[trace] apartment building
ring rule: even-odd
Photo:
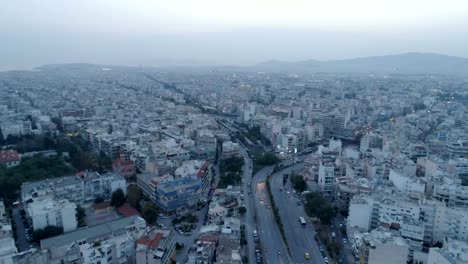
[[[52,198],[46,198],[42,200],[35,200],[31,203],[27,203],[25,209],[27,216],[32,224],[33,230],[43,229],[47,226],[51,226],[62,227],[64,232],[68,232],[72,231],[76,229],[78,225],[76,218],[76,205],[72,203],[65,199],[61,200],[56,200]]]
[[[31,201],[41,197],[53,197],[57,200],[61,200],[65,199],[78,205],[86,203],[92,202],[97,198],[110,199],[113,192],[120,188],[126,195],[127,189],[125,178],[113,173],[100,174],[96,172],[90,172],[86,171],[73,176],[68,176],[32,182],[26,182],[22,184],[21,189],[22,202]]]
[[[168,179],[158,184],[155,190],[155,202],[164,213],[168,215],[179,215],[196,210],[197,203],[200,199],[202,191],[202,180],[196,177],[184,177],[180,178]]]
[[[464,241],[450,239],[446,239],[443,244],[443,247],[441,248],[436,247],[430,248],[427,261],[427,264],[450,264],[454,263],[459,264],[468,264],[468,243]]]
[[[335,182],[336,170],[340,170],[334,164],[330,162],[326,163],[321,162],[319,166],[318,180],[318,184],[323,192],[328,195],[330,195],[333,193],[335,186]]]
[[[91,263],[95,264],[100,263],[116,264],[125,263],[135,263],[136,259],[135,254],[135,243],[137,239],[144,235],[146,228],[146,221],[138,216],[133,216],[90,227],[79,229],[62,235],[49,238],[40,241],[41,253],[46,255],[47,263],[53,264],[70,263]]]
[[[239,150],[240,152],[240,148],[239,144],[231,141],[224,141],[222,144],[222,154],[221,159],[228,159],[233,157],[237,157],[240,155]]]
[[[155,228],[151,228],[150,230],[147,230],[143,236],[137,240],[136,245],[136,264],[168,264],[173,262],[175,257],[175,253],[174,232],[170,230],[163,230]]]

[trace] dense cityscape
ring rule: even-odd
[[[0,228],[0,263],[149,263],[413,263],[417,264],[468,263],[468,92],[466,79],[441,75],[389,75],[264,72],[218,69],[131,67],[84,64],[45,65],[32,71],[0,72]]]

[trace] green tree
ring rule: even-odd
[[[85,218],[86,214],[85,209],[80,206],[78,206],[76,210],[76,216],[79,228],[80,227],[86,226]]]
[[[331,204],[325,199],[323,197],[320,193],[309,193],[306,197],[305,209],[307,214],[310,216],[317,217],[320,219],[321,223],[325,225],[330,225],[331,221],[335,214],[335,211]]]
[[[33,239],[35,242],[39,242],[39,241],[44,239],[62,234],[63,234],[63,228],[61,227],[54,226],[48,225],[50,226],[47,226],[43,229],[39,229],[33,232]]]
[[[305,181],[302,176],[298,175],[292,175],[290,178],[290,179],[292,186],[296,191],[301,192],[305,191],[307,189],[307,185]]]
[[[112,193],[111,204],[111,205],[115,207],[119,207],[123,205],[124,204],[126,199],[125,200],[125,195],[122,189],[120,188],[117,189],[117,190]]]
[[[239,206],[239,213],[240,215],[244,215],[246,213],[247,209],[245,207],[241,206],[240,208]]]
[[[142,211],[142,215],[143,217],[149,225],[152,225],[156,223],[159,211],[159,210],[155,203],[153,202],[147,202],[144,207]]]
[[[138,209],[139,207],[139,203],[141,199],[141,192],[140,188],[136,185],[133,184],[129,186],[127,193],[127,202],[133,207]]]

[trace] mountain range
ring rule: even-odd
[[[468,58],[457,57],[431,53],[403,53],[403,54],[357,58],[342,60],[330,60],[326,61],[312,60],[299,61],[295,62],[279,61],[267,61],[250,67],[252,70],[272,72],[281,71],[301,73],[307,72],[344,73],[383,74],[438,74],[447,75],[468,76]]]

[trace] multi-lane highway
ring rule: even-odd
[[[252,194],[254,206],[256,210],[257,231],[261,242],[264,262],[268,264],[271,263],[294,263],[288,254],[285,243],[282,238],[271,208],[271,205],[266,188],[266,182],[267,175],[271,174],[273,167],[266,167],[258,172],[252,179]]]
[[[301,216],[307,219],[302,203],[298,197],[293,192],[289,180],[285,186],[283,186],[283,174],[289,174],[300,171],[304,163],[299,163],[297,164],[282,170],[272,175],[270,181],[272,193],[281,218],[290,250],[292,263],[325,263],[314,238],[315,234],[315,230],[310,222],[304,226],[300,224],[299,219]],[[310,256],[310,260],[305,258],[306,252]]]

